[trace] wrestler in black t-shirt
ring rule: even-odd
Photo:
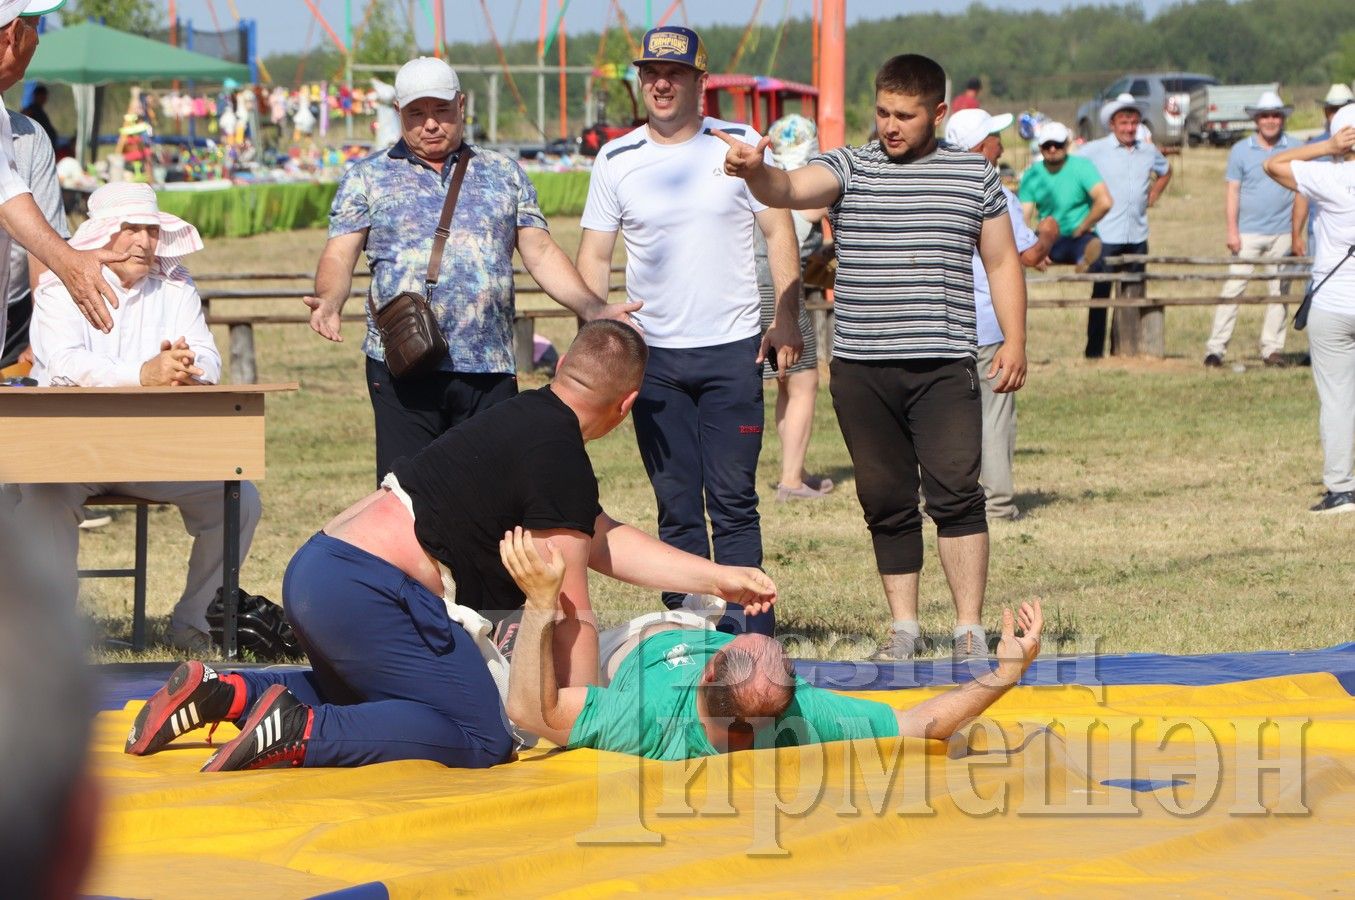
[[[548,387],[526,392],[493,406],[448,431],[414,457],[398,459],[392,468],[403,489],[411,496],[415,515],[415,535],[426,551],[452,571],[457,587],[456,601],[496,622],[522,606],[525,597],[501,564],[498,546],[504,532],[519,524],[531,529],[572,529],[593,537],[595,520],[601,512],[596,477],[585,449],[578,418]]]

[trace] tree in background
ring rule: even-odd
[[[165,28],[165,13],[154,0],[75,0],[61,9],[62,24],[75,24],[91,19],[118,30],[145,35]]]
[[[379,0],[371,11],[360,34],[355,34],[354,62],[370,64],[400,64],[420,55],[414,34],[393,0]]]
[[[1332,55],[1331,72],[1332,80],[1336,82],[1355,82],[1355,30],[1349,30],[1342,35]]]

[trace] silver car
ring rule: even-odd
[[[1100,120],[1100,111],[1103,104],[1123,93],[1129,93],[1142,103],[1145,110],[1144,123],[1152,134],[1154,143],[1167,146],[1177,146],[1184,142],[1186,135],[1186,122],[1191,92],[1200,86],[1218,84],[1216,79],[1205,74],[1182,72],[1127,74],[1078,107],[1077,130],[1082,140],[1091,140],[1107,134]]]

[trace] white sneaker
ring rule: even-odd
[[[78,527],[83,530],[97,529],[106,526],[111,523],[112,519],[111,515],[100,515],[102,516],[88,517],[81,522]]]
[[[207,655],[215,650],[210,635],[192,626],[179,623],[172,623],[166,635],[165,642],[170,647],[194,654]]]

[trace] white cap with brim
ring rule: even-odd
[[[1261,112],[1278,112],[1283,116],[1287,117],[1292,114],[1294,108],[1290,105],[1286,105],[1277,93],[1273,91],[1265,91],[1255,105],[1251,105],[1244,107],[1246,114],[1253,118]]]
[[[66,4],[66,0],[0,0],[0,28],[8,25],[16,18],[22,16],[40,16],[56,11]]]
[[[1071,139],[1071,133],[1067,126],[1059,122],[1048,122],[1039,127],[1036,133],[1036,139],[1038,146],[1051,142],[1061,144],[1067,144]]]
[[[1335,113],[1329,124],[1331,134],[1335,134],[1344,128],[1349,127],[1355,127],[1355,104],[1348,104]]]
[[[1332,84],[1323,101],[1324,106],[1331,107],[1342,107],[1355,101],[1355,94],[1350,87],[1342,83]]]
[[[957,111],[950,116],[945,131],[945,139],[949,144],[964,150],[972,150],[988,136],[999,133],[1009,127],[1015,119],[1011,113],[1005,113],[994,116],[981,109],[974,108]]]
[[[397,73],[395,80],[396,103],[401,106],[420,98],[432,98],[453,101],[460,91],[459,79],[455,71],[445,61],[432,57],[420,57],[404,64]]]
[[[1105,103],[1100,110],[1099,117],[1103,128],[1108,128],[1111,118],[1118,112],[1125,110],[1132,110],[1138,112],[1141,118],[1145,115],[1146,104],[1136,99],[1131,93],[1121,93],[1115,98]]]

